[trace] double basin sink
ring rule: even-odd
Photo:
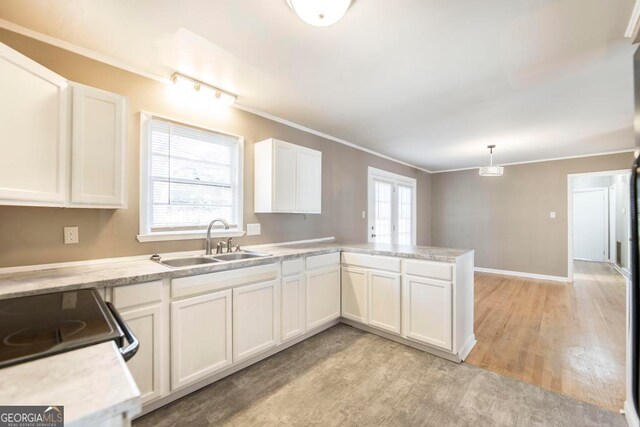
[[[232,252],[210,256],[201,256],[178,258],[156,261],[161,264],[170,267],[180,267],[201,265],[240,260],[258,258],[268,257],[272,255],[257,252],[241,251],[236,252]]]

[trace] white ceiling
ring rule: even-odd
[[[634,0],[467,0],[447,1],[425,0],[357,0],[342,21],[331,27],[319,28],[306,25],[296,17],[283,0],[109,0],[1,0],[0,17],[36,31],[112,57],[144,71],[167,77],[176,70],[238,94],[242,104],[433,171],[477,166],[488,162],[486,144],[497,144],[495,162],[508,163],[622,150],[634,148],[632,125],[633,108],[632,47],[623,35]]]

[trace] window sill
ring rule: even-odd
[[[199,239],[205,239],[207,233],[203,230],[195,230],[193,231],[178,231],[156,232],[137,235],[137,240],[142,243],[146,242],[163,241],[188,240]],[[231,229],[229,230],[212,230],[211,236],[213,238],[242,237],[245,233],[242,229]]]

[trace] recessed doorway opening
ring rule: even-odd
[[[608,263],[622,274],[628,277],[630,262],[629,240],[630,236],[629,189],[630,170],[618,170],[579,174],[568,175],[568,280],[573,283],[574,269],[574,261],[580,261]]]

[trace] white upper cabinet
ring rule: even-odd
[[[126,97],[73,83],[73,98],[70,84],[67,80],[0,42],[0,113],[4,119],[0,123],[0,205],[112,208],[126,207],[126,186],[124,158],[126,135]]]
[[[125,169],[124,164],[126,133],[125,125],[127,100],[122,96],[73,82],[72,148],[71,189],[71,204],[89,207],[126,207]]]
[[[298,213],[321,214],[322,184],[322,152],[275,139],[269,139],[255,144],[254,152],[255,162],[255,188],[254,209],[256,213]]]
[[[0,43],[0,115],[2,119],[0,125],[0,205],[64,206],[68,198],[68,155],[69,151],[68,130],[68,102],[67,81],[63,78],[27,57]]]

